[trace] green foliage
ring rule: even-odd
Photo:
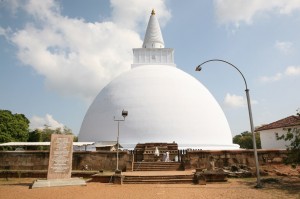
[[[28,143],[29,142],[42,142],[43,140],[42,135],[42,131],[37,129],[29,133]]]
[[[72,130],[65,126],[62,130],[61,128],[51,129],[46,124],[44,129],[36,129],[30,132],[29,131],[29,125],[30,121],[22,114],[13,114],[8,110],[0,110],[0,143],[11,142],[51,142],[51,134],[58,134],[73,135]],[[47,149],[47,147],[37,146],[32,146],[27,149]],[[1,149],[9,150],[13,150],[15,147],[6,147]],[[78,141],[78,137],[74,135],[74,141]]]
[[[61,128],[51,129],[47,125],[43,125],[46,127],[43,129],[36,129],[33,131],[29,133],[29,137],[28,141],[31,142],[50,142],[51,140],[51,135],[54,134],[58,134],[73,135],[72,130],[65,126],[63,130]],[[34,150],[49,150],[49,147],[47,146],[32,146],[27,148]],[[73,141],[77,141],[78,140],[77,136],[74,136]]]
[[[12,114],[11,111],[7,110],[0,110],[0,143],[9,142],[26,142],[28,138],[29,134],[29,121],[24,114]]]
[[[253,149],[252,133],[247,131],[245,131],[240,134],[233,137],[233,143],[241,145],[240,146],[240,148],[249,149]],[[259,149],[261,148],[260,135],[261,134],[257,133],[255,135],[257,148]]]
[[[282,140],[291,142],[289,143],[291,144],[287,146],[287,150],[289,151],[288,156],[286,160],[286,163],[291,164],[289,163],[294,164],[292,163],[300,164],[300,128],[289,128],[286,133],[279,137],[277,137],[277,140]]]
[[[69,128],[65,126],[63,130],[61,128],[51,129],[46,124],[44,129],[37,129],[29,133],[29,141],[34,142],[50,142],[51,140],[51,135],[54,134],[60,134],[69,135],[73,135],[72,130]],[[74,141],[77,141],[78,139],[75,135],[74,137]]]
[[[41,130],[36,129],[36,130],[33,131],[29,133],[29,135],[28,142],[42,142],[42,134]],[[27,149],[32,150],[42,150],[47,149],[50,147],[40,146],[31,146],[27,147]]]

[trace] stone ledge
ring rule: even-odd
[[[80,178],[71,178],[69,179],[58,179],[42,180],[38,180],[34,181],[31,187],[29,188],[33,189],[35,188],[52,187],[69,186],[86,186],[86,181]]]

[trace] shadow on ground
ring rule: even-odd
[[[261,179],[262,185],[263,186],[262,189],[267,190],[279,190],[283,191],[288,194],[295,195],[299,195],[300,193],[300,177],[266,177]],[[244,184],[255,189],[256,181],[254,180],[242,179],[244,180],[239,181],[239,183]]]

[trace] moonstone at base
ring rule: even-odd
[[[33,189],[34,188],[51,187],[68,186],[86,186],[86,181],[81,178],[71,178],[69,179],[57,179],[41,180],[37,180],[33,183],[31,188]]]

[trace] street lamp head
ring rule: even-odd
[[[127,115],[128,117],[128,111],[123,110],[122,112],[122,116],[124,117],[124,120]]]
[[[201,71],[202,69],[201,65],[198,65],[195,70],[196,71]]]

